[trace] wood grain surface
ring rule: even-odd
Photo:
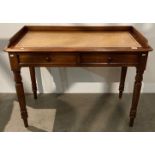
[[[34,47],[129,47],[134,48],[141,47],[141,46],[128,31],[116,31],[112,32],[112,31],[107,32],[101,31],[93,31],[89,32],[85,31],[31,31],[29,30],[19,41],[19,42],[14,46],[19,48]]]
[[[24,91],[21,74],[21,67],[30,67],[30,72],[32,83],[32,87],[34,94],[35,99],[37,95],[36,89],[37,91],[34,67],[122,67],[121,80],[119,90],[119,97],[122,97],[124,87],[127,68],[131,66],[136,68],[136,74],[133,94],[133,98],[131,107],[130,112],[130,120],[129,125],[133,126],[136,115],[140,94],[143,77],[144,70],[146,69],[146,65],[149,51],[154,50],[149,46],[148,41],[143,35],[132,26],[94,27],[64,27],[58,26],[54,27],[50,26],[25,26],[20,30],[9,40],[9,44],[5,51],[9,53],[10,62],[11,68],[13,72],[16,85],[16,90],[17,94],[22,117],[24,122],[25,127],[28,127],[26,104],[24,96]]]

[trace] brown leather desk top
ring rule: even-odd
[[[108,27],[110,26],[102,27],[80,27],[62,26],[58,27],[52,26],[24,26],[10,41],[10,43],[6,51],[10,52],[17,51],[27,51],[25,52],[32,51],[62,51],[99,51],[150,51],[151,49],[149,45],[147,45],[147,39],[142,35],[134,28],[130,26],[118,26]]]

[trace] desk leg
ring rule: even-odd
[[[24,122],[25,127],[28,127],[28,122],[27,120],[28,116],[26,106],[25,100],[25,96],[23,87],[22,78],[20,72],[20,70],[13,70],[15,81],[16,86],[16,90],[17,94],[20,107],[21,115]]]
[[[34,99],[37,99],[37,87],[36,82],[35,69],[34,67],[29,67],[31,80],[32,84],[32,88],[34,97]]]
[[[137,71],[135,79],[134,90],[133,95],[132,104],[130,112],[130,121],[129,126],[132,127],[134,123],[134,120],[136,116],[137,108],[140,95],[140,92],[143,78],[143,74],[144,70],[142,70],[138,68],[137,67]]]
[[[28,116],[26,107],[25,96],[23,86],[21,74],[21,68],[19,64],[18,55],[14,53],[12,54],[13,53],[9,54],[10,63],[11,67],[12,72],[13,71],[15,83],[17,96],[18,98],[18,103],[19,101],[21,115],[24,122],[25,127],[28,127],[28,122],[27,120]]]
[[[131,108],[130,113],[130,119],[129,126],[132,127],[134,123],[134,120],[136,116],[138,103],[139,101],[140,94],[143,77],[143,74],[146,67],[147,58],[148,54],[142,54],[140,58],[139,57],[140,61],[139,64],[136,68],[136,74],[134,87],[133,96]]]
[[[124,89],[125,80],[127,71],[127,67],[122,67],[121,73],[121,77],[119,89],[119,98],[122,98],[122,96]]]

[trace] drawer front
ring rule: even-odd
[[[104,53],[106,54],[100,53],[95,54],[87,53],[89,54],[85,53],[87,54],[81,54],[80,57],[80,63],[83,64],[100,64],[98,63],[103,64],[137,64],[138,62],[138,56],[135,54],[122,54],[116,53],[108,54]]]
[[[19,55],[19,62],[22,64],[76,64],[76,62],[77,58],[75,54],[67,54],[63,53],[59,53],[57,54],[25,54]]]
[[[112,53],[71,53],[44,53],[46,54],[38,53],[34,54],[28,53],[24,53],[26,54],[20,54],[19,57],[19,63],[22,65],[34,64],[35,65],[46,65],[61,66],[65,65],[64,66],[87,66],[95,66],[113,65],[111,66],[118,65],[132,65],[132,66],[137,64],[138,62],[138,55],[134,54],[130,54]]]

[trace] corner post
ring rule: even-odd
[[[16,90],[17,95],[20,107],[21,116],[24,122],[25,127],[28,127],[28,122],[27,120],[28,116],[26,106],[25,97],[23,85],[22,80],[21,73],[20,69],[21,70],[18,59],[18,55],[15,53],[10,53],[9,56],[10,60],[11,70],[13,71],[14,77],[15,82]]]
[[[134,120],[136,116],[138,104],[140,96],[141,86],[142,86],[143,74],[145,70],[146,66],[147,59],[148,55],[148,53],[144,53],[140,55],[139,58],[139,62],[136,68],[136,74],[134,88],[133,94],[132,103],[130,111],[130,119],[129,126],[132,127],[134,123]]]

